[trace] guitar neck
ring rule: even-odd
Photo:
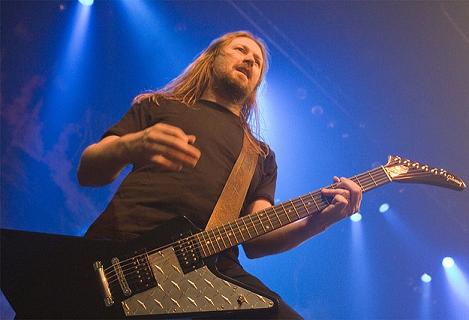
[[[232,222],[207,231],[203,231],[187,238],[188,243],[197,246],[202,257],[207,257],[213,255],[262,235],[309,216],[317,214],[327,207],[330,203],[329,199],[322,196],[321,190],[316,190],[292,200],[287,201],[261,211],[239,218]],[[366,192],[392,181],[382,166],[349,178],[361,187],[362,191]],[[333,184],[325,188],[336,188],[338,184]]]

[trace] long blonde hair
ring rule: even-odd
[[[191,108],[199,100],[209,84],[213,76],[212,72],[214,60],[223,48],[236,38],[243,37],[249,38],[257,43],[261,50],[263,57],[263,62],[259,81],[251,94],[246,99],[242,107],[240,114],[241,125],[248,134],[249,139],[254,146],[258,153],[265,157],[268,153],[268,149],[265,144],[261,142],[259,119],[259,110],[257,104],[257,92],[260,85],[268,68],[268,52],[265,43],[251,33],[246,31],[238,31],[225,34],[211,42],[209,46],[197,56],[191,64],[185,69],[183,73],[174,79],[161,89],[140,94],[134,98],[134,104],[146,99],[151,99],[158,105],[158,98],[162,98],[179,101]]]

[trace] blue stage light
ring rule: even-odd
[[[79,2],[80,3],[85,6],[89,6],[93,5],[94,1],[95,0],[78,0]]]
[[[427,283],[431,282],[432,279],[431,276],[426,273],[424,273],[423,275],[422,273],[421,280],[422,282]]]
[[[362,219],[362,215],[360,213],[357,213],[353,214],[351,217],[350,215],[350,220],[354,222],[358,222]]]
[[[447,269],[453,267],[455,263],[453,258],[449,257],[445,257],[442,261],[442,265]]]
[[[379,212],[382,213],[384,213],[388,211],[390,207],[389,204],[385,203],[383,203],[379,208]]]

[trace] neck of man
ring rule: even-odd
[[[216,103],[224,107],[234,114],[239,117],[240,116],[243,104],[244,101],[236,101],[231,98],[225,97],[224,95],[218,94],[212,89],[214,88],[206,88],[208,89],[202,94],[201,99],[202,99]]]

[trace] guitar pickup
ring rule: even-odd
[[[201,267],[205,265],[201,255],[200,250],[198,243],[194,242],[188,242],[183,240],[179,240],[174,247],[175,252],[177,252],[177,257],[180,265],[184,274],[185,274]]]
[[[146,251],[144,249],[139,251],[134,252],[135,256],[132,257],[125,260],[125,265],[123,262],[118,265],[124,265],[124,269],[122,275],[128,284],[122,289],[125,296],[126,294],[125,287],[129,290],[130,294],[134,294],[145,291],[150,288],[155,287],[157,283],[150,265]]]

